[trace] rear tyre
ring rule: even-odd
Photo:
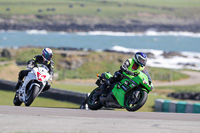
[[[38,95],[39,91],[39,87],[35,85],[33,85],[30,91],[29,89],[27,92],[27,94],[24,104],[25,102],[25,106],[30,106],[34,100]]]
[[[97,88],[93,90],[90,94],[88,98],[87,104],[88,102],[88,108],[92,110],[97,110],[103,107],[103,105],[101,103],[99,97],[102,95],[95,95],[102,90],[99,89],[101,88]]]
[[[142,107],[146,102],[148,96],[147,92],[142,90],[139,88],[140,89],[136,89],[136,91],[132,91],[128,92],[128,95],[126,96],[124,101],[124,105],[127,111],[136,111]],[[137,97],[135,97],[135,93],[138,93]]]
[[[17,91],[16,93],[13,100],[13,104],[16,106],[21,106],[22,103],[19,99],[19,95]]]

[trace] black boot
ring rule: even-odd
[[[15,87],[15,90],[18,90],[22,82],[20,81],[19,80]]]
[[[110,90],[110,81],[108,80],[100,87],[103,91],[104,92],[102,93],[105,97],[106,96],[109,94]]]

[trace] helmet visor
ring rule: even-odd
[[[138,61],[141,66],[145,66],[147,61],[147,59],[142,57],[143,56],[138,56]]]
[[[47,61],[51,60],[52,56],[52,54],[44,53],[42,55],[45,60]]]

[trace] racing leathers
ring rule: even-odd
[[[136,76],[141,72],[142,72],[146,75],[147,75],[149,82],[150,86],[151,84],[151,89],[153,89],[152,79],[151,78],[148,72],[144,69],[146,67],[142,67],[138,65],[137,64],[133,58],[129,59],[128,58],[120,68],[120,70],[124,73],[122,74],[127,74],[131,75]]]
[[[46,65],[48,67],[50,76],[52,77],[54,73],[54,62],[52,60],[48,61],[44,61],[43,57],[41,56],[43,55],[36,55],[35,57],[27,62],[27,68],[29,68],[29,70],[23,70],[19,72],[18,81],[17,85],[16,85],[15,89],[18,89],[24,77],[28,75],[28,74],[31,70],[30,69],[37,66],[41,64],[44,65]],[[51,89],[50,88],[50,84],[48,81],[46,85],[43,90],[43,91]]]

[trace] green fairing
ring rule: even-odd
[[[136,86],[139,86],[140,85],[142,90],[146,91],[148,94],[151,90],[151,86],[149,85],[148,78],[144,73],[140,71],[139,75],[137,76],[131,76],[125,73],[123,73],[125,76],[125,78],[121,80],[121,81],[116,84],[112,90],[112,91],[118,102],[121,106],[124,106],[124,101],[125,97],[124,99],[126,93],[130,90]],[[133,82],[130,81],[132,80]],[[126,84],[127,83],[129,84]]]

